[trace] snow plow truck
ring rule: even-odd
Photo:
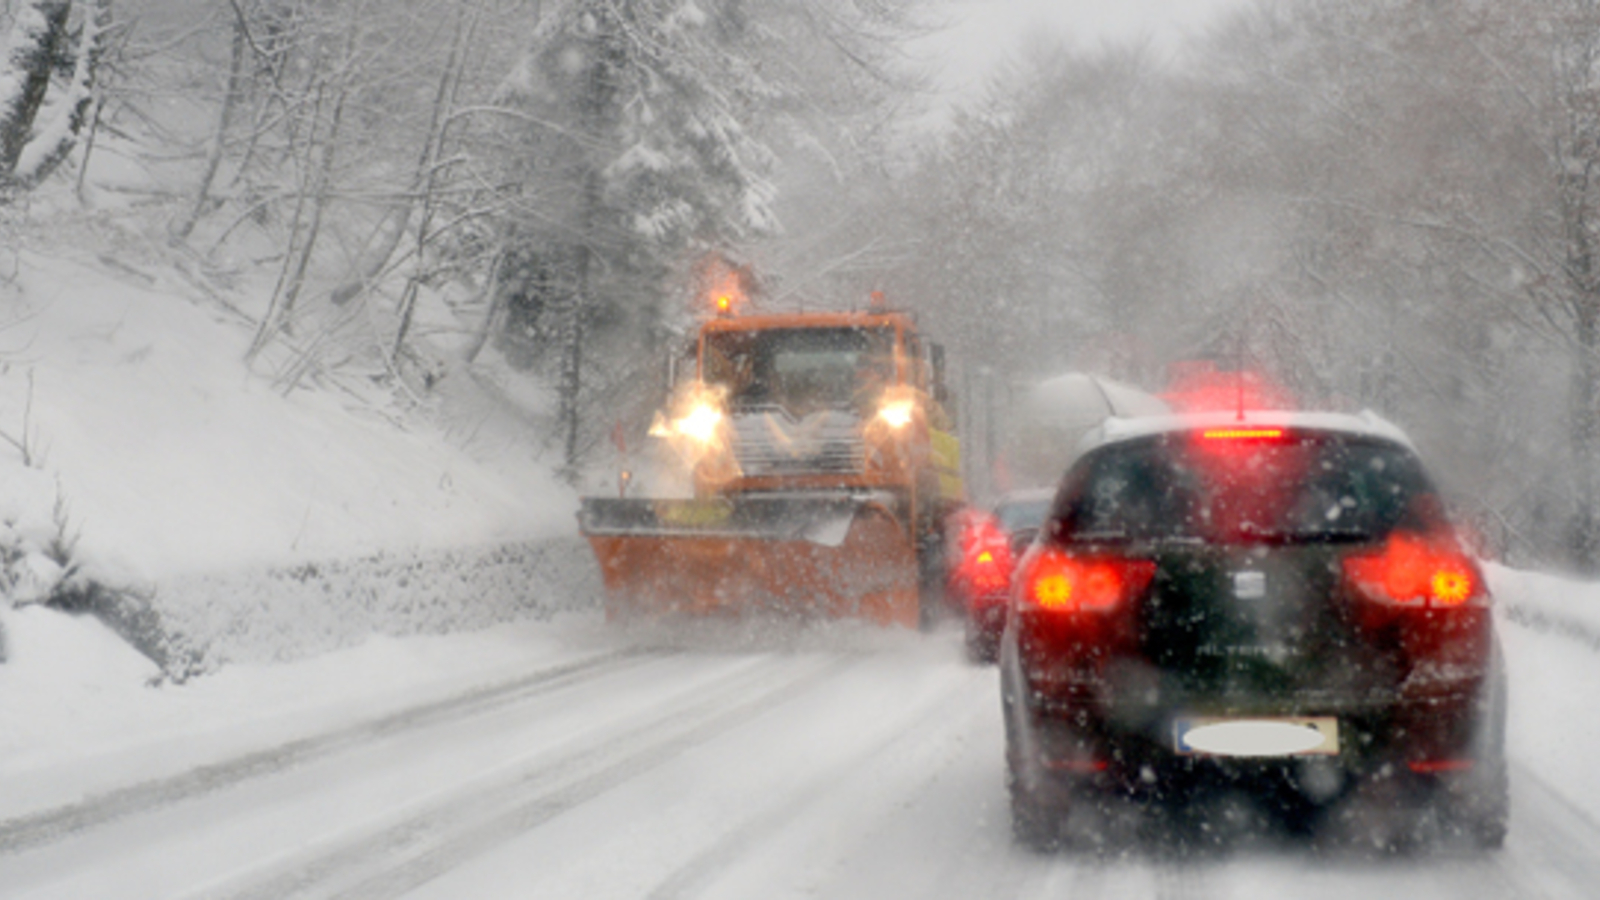
[[[887,625],[926,626],[936,613],[943,593],[943,519],[964,501],[959,444],[946,409],[942,348],[924,341],[911,314],[890,308],[876,295],[866,311],[745,314],[727,295],[712,301],[717,313],[700,324],[693,353],[693,376],[678,386],[650,429],[692,486],[675,498],[593,497],[582,499],[579,523],[597,558],[606,587],[607,620],[647,617],[771,614],[781,618],[858,618]]]

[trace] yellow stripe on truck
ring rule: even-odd
[[[952,433],[930,428],[930,458],[939,480],[942,499],[954,502],[965,502],[964,486],[961,474],[961,457],[960,442]]]

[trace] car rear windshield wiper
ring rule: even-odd
[[[1343,529],[1324,529],[1319,529],[1294,532],[1289,535],[1291,542],[1302,543],[1334,544],[1367,542],[1375,538],[1372,532],[1366,529],[1353,528]]]
[[[1337,544],[1365,542],[1373,539],[1372,533],[1365,529],[1335,529],[1321,528],[1294,530],[1260,529],[1256,528],[1241,528],[1238,535],[1246,540],[1266,544],[1282,545],[1289,544]]]
[[[1132,539],[1125,530],[1115,529],[1117,530],[1085,531],[1073,533],[1070,537],[1071,543],[1125,543]]]

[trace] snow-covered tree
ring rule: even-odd
[[[1162,342],[1175,338],[1164,285],[1182,279],[1184,255],[1171,239],[1181,223],[1181,163],[1168,136],[1181,120],[1165,85],[1146,55],[1135,49],[1083,54],[1064,44],[1040,42],[1019,55],[976,104],[958,114],[946,138],[926,156],[904,190],[912,218],[901,227],[919,249],[895,275],[964,357],[995,359],[1003,379],[1030,377],[1078,364],[1137,381],[1154,362]]]
[[[730,244],[777,228],[766,172],[772,156],[746,125],[770,90],[750,54],[755,41],[739,0],[594,0],[553,5],[534,35],[533,47],[505,85],[499,101],[518,124],[506,149],[518,213],[507,226],[509,308],[504,341],[527,350],[540,328],[551,329],[560,360],[557,377],[567,464],[575,465],[580,454],[579,409],[585,347],[597,343],[594,328],[625,332],[635,341],[659,313],[668,273],[681,268],[697,250]]]
[[[471,330],[476,297],[493,266],[479,234],[494,208],[477,189],[482,172],[458,141],[524,46],[512,26],[525,24],[538,0],[378,0],[357,4],[304,0],[165,0],[142,10],[104,114],[124,154],[141,157],[155,196],[167,198],[167,234],[218,274],[237,275],[240,256],[270,260],[265,305],[244,307],[258,324],[248,356],[253,367],[286,390],[310,379],[348,376],[391,385],[404,397],[427,388],[455,349],[442,315],[429,319],[428,305],[451,303],[444,316],[462,309],[462,330]]]
[[[511,356],[529,363],[556,358],[567,461],[574,464],[600,429],[580,434],[580,400],[587,391],[604,403],[609,392],[584,375],[586,352],[606,381],[625,386],[623,374],[653,355],[637,352],[658,342],[663,322],[683,299],[690,269],[707,251],[771,257],[757,267],[768,274],[803,268],[815,287],[815,274],[830,267],[807,251],[841,254],[839,220],[862,221],[846,203],[796,203],[797,191],[780,196],[817,168],[827,173],[810,195],[852,199],[853,177],[881,161],[896,102],[903,106],[912,82],[895,68],[898,44],[914,32],[914,0],[571,0],[548,4],[540,25],[529,37],[529,51],[503,87],[499,150],[479,150],[507,162],[495,180],[516,211],[502,227],[500,344]],[[807,233],[791,242],[775,241],[784,201]]]
[[[31,188],[62,163],[85,130],[93,104],[95,87],[110,34],[111,0],[90,0],[84,5],[75,45],[69,27],[73,10],[72,0],[25,0],[17,8],[0,55],[0,189]],[[55,72],[69,62],[71,75],[55,90]]]

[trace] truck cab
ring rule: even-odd
[[[963,499],[959,447],[944,401],[942,353],[923,340],[910,313],[875,306],[867,311],[739,314],[727,307],[702,322],[695,339],[694,377],[678,385],[649,432],[675,451],[668,455],[692,474],[693,498],[584,498],[579,521],[601,564],[609,616],[736,614],[757,610],[862,618],[887,624],[924,625],[943,600],[943,519]]]
[[[923,342],[909,313],[873,310],[865,313],[801,313],[719,317],[704,324],[699,335],[697,359],[700,381],[719,392],[731,427],[729,449],[738,475],[713,487],[722,493],[829,488],[879,489],[892,487],[919,492],[927,503],[960,502],[959,448],[943,401],[942,354]]]

